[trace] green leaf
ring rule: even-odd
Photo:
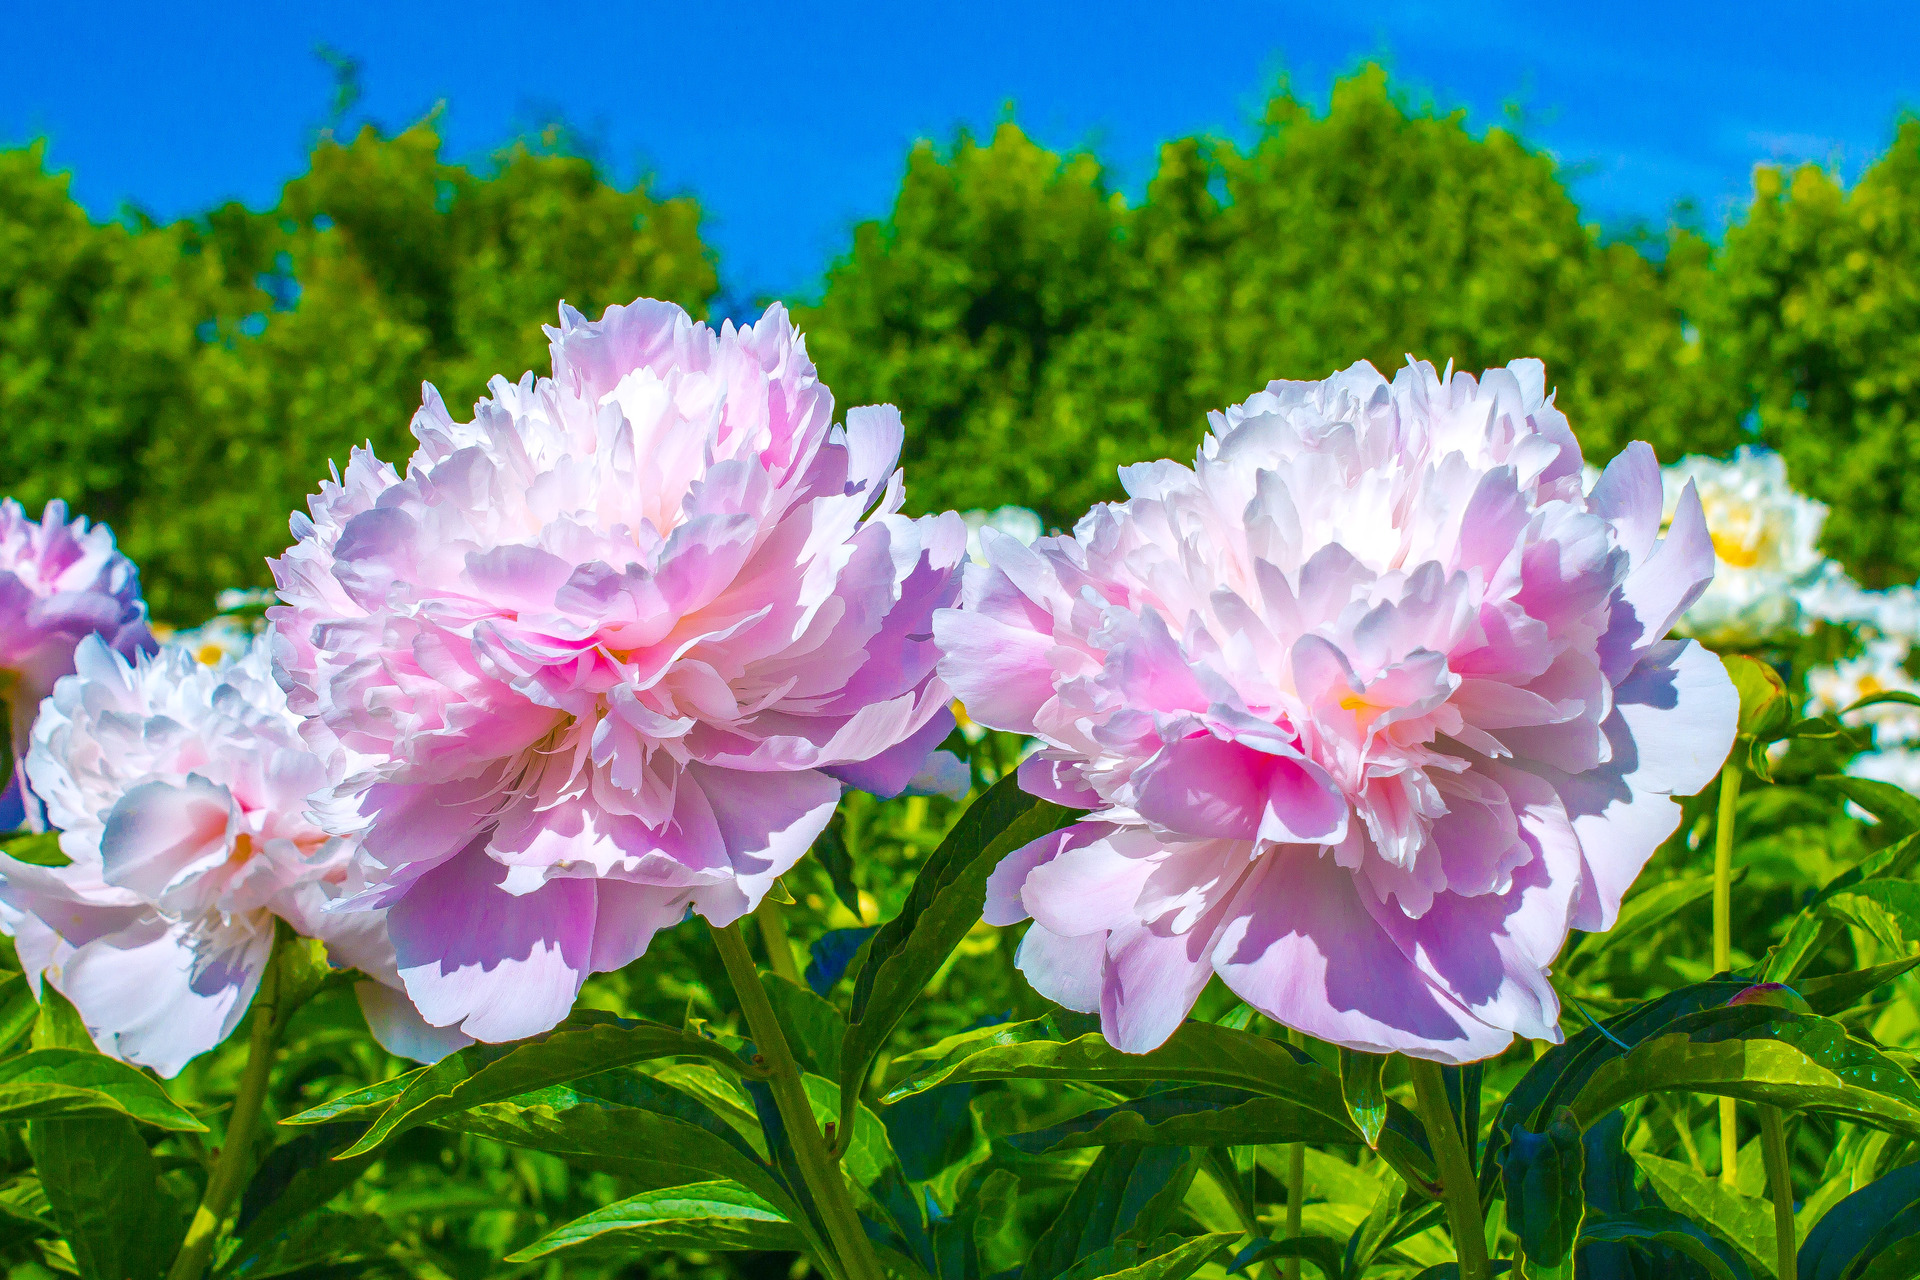
[[[1825,903],[1835,895],[1848,891],[1868,880],[1881,877],[1899,880],[1909,876],[1920,862],[1920,833],[1907,835],[1890,846],[1872,854],[1825,885],[1795,918],[1782,943],[1772,952],[1765,971],[1766,981],[1789,982],[1845,929],[1843,923],[1825,911]]]
[[[1734,1253],[1690,1220],[1666,1208],[1648,1207],[1625,1213],[1588,1216],[1579,1239],[1580,1246],[1621,1243],[1646,1249],[1650,1246],[1662,1246],[1682,1252],[1705,1269],[1712,1280],[1739,1280],[1740,1273],[1728,1262]]]
[[[1877,877],[1824,897],[1821,905],[1824,910],[1867,930],[1895,950],[1904,950],[1909,942],[1920,940],[1920,884],[1908,879]]]
[[[1864,696],[1843,708],[1837,714],[1845,715],[1871,706],[1885,704],[1896,704],[1912,706],[1920,706],[1920,697],[1910,692],[1899,690],[1886,690]]]
[[[1908,1163],[1855,1190],[1834,1204],[1806,1234],[1800,1250],[1801,1274],[1823,1279],[1854,1275],[1865,1269],[1866,1263],[1891,1244],[1920,1230],[1920,1166]]]
[[[899,1075],[880,1101],[887,1104],[945,1083],[957,1068],[983,1050],[1043,1041],[1060,1043],[1097,1029],[1097,1018],[1066,1011],[1057,1011],[1041,1018],[1020,1022],[994,1024],[949,1036],[926,1048],[900,1056],[893,1063]]]
[[[880,927],[867,945],[867,957],[856,980],[841,1060],[840,1084],[848,1104],[857,1098],[879,1049],[911,1005],[982,915],[986,878],[1005,855],[1061,826],[1077,814],[1019,790],[1016,775],[1010,773],[971,804],[920,870],[901,913]]]
[[[1124,1235],[1142,1238],[1157,1236],[1184,1197],[1198,1164],[1187,1149],[1117,1145],[1104,1148],[1080,1179],[1060,1213],[1034,1245],[1022,1273],[1022,1280],[1053,1280],[1112,1245]]]
[[[1608,1112],[1646,1094],[1663,1091],[1709,1093],[1833,1116],[1920,1139],[1920,1087],[1898,1064],[1869,1045],[1850,1037],[1838,1022],[1773,1006],[1754,1004],[1706,1009],[1678,1020],[1625,1055],[1601,1064],[1570,1104],[1583,1128]]]
[[[1888,783],[1845,775],[1826,775],[1818,780],[1865,810],[1893,830],[1903,835],[1920,831],[1920,799],[1901,788]]]
[[[858,887],[853,875],[853,860],[844,840],[841,817],[837,813],[834,819],[815,841],[811,851],[827,873],[834,892],[843,905],[858,919],[864,918]]]
[[[789,1042],[804,1071],[836,1080],[840,1079],[840,1062],[847,1023],[838,1008],[809,989],[772,974],[762,973],[762,983]]]
[[[1094,1253],[1063,1272],[1059,1280],[1097,1280],[1103,1276],[1114,1280],[1183,1280],[1230,1247],[1241,1233],[1226,1232],[1193,1237],[1165,1236],[1144,1244],[1124,1240]]]
[[[52,984],[43,980],[41,984],[39,1012],[34,1024],[29,1045],[34,1049],[70,1049],[85,1052],[97,1052],[97,1048],[73,1004]]]
[[[1849,1280],[1911,1280],[1920,1274],[1920,1238],[1910,1236],[1895,1243],[1875,1256],[1871,1262]]]
[[[71,860],[60,848],[58,831],[15,834],[0,844],[0,852],[22,863],[37,866],[55,868],[70,865]],[[0,776],[5,776],[5,771],[0,769]]]
[[[804,1247],[805,1239],[779,1208],[747,1189],[729,1181],[708,1181],[644,1192],[575,1219],[504,1259],[510,1263],[524,1263],[568,1249],[628,1258],[637,1253],[670,1249],[796,1251]]]
[[[61,1234],[70,1247],[82,1280],[156,1280],[165,1272],[185,1232],[176,1202],[162,1188],[157,1167],[133,1123],[124,1117],[77,1119],[36,1119],[27,1125],[27,1144]]]
[[[0,1053],[10,1049],[33,1028],[39,1016],[40,1008],[24,975],[15,973],[0,977]]]
[[[96,1052],[67,1049],[37,1049],[0,1062],[0,1120],[16,1121],[38,1119],[120,1116],[166,1130],[181,1132],[206,1132],[206,1126],[177,1104],[157,1081],[136,1068]]]
[[[383,1219],[370,1213],[322,1209],[294,1219],[257,1249],[242,1256],[236,1248],[221,1264],[216,1275],[256,1280],[287,1276],[292,1280],[320,1280],[351,1275],[356,1280],[377,1276],[408,1277],[415,1273],[397,1266],[392,1258],[394,1234]]]
[[[1920,965],[1919,955],[1856,971],[1803,980],[1794,985],[1816,1013],[1832,1016],[1844,1011],[1876,990]]]
[[[1580,1233],[1584,1209],[1585,1147],[1571,1111],[1562,1107],[1544,1131],[1537,1134],[1523,1128],[1512,1129],[1500,1161],[1509,1228],[1518,1238],[1530,1264],[1556,1268],[1567,1260]]]
[[[1387,1060],[1385,1056],[1343,1048],[1339,1050],[1340,1080],[1343,1100],[1352,1123],[1358,1129],[1369,1148],[1376,1146],[1386,1119],[1387,1104],[1382,1081]]]
[[[1661,1201],[1669,1208],[1687,1215],[1734,1249],[1757,1276],[1775,1277],[1775,1241],[1772,1205],[1766,1200],[1745,1196],[1694,1171],[1690,1166],[1644,1152],[1631,1152],[1631,1157],[1648,1179]]]
[[[1053,1126],[1006,1138],[1016,1149],[1036,1154],[1128,1142],[1156,1146],[1227,1146],[1293,1142],[1352,1143],[1355,1137],[1349,1125],[1336,1122],[1289,1099],[1262,1097],[1240,1090],[1211,1085],[1156,1092],[1117,1106],[1095,1110]]]
[[[1622,940],[1651,929],[1712,894],[1714,883],[1712,875],[1669,880],[1651,884],[1626,899],[1615,924],[1609,931],[1583,934],[1579,943],[1568,955],[1564,967],[1570,972],[1576,964],[1590,964]],[[1735,871],[1735,884],[1744,877],[1747,869],[1743,867]]]
[[[716,1062],[745,1075],[759,1074],[724,1046],[688,1031],[664,1025],[576,1013],[548,1034],[506,1045],[474,1044],[418,1072],[362,1139],[342,1154],[342,1159],[373,1151],[403,1131],[456,1112],[638,1062],[669,1057],[693,1057]]]
[[[250,1272],[272,1257],[276,1265],[285,1261],[288,1248],[303,1255],[314,1240],[293,1241],[301,1222],[354,1182],[375,1159],[370,1155],[346,1161],[330,1158],[357,1136],[357,1126],[347,1121],[331,1125],[299,1131],[291,1140],[272,1149],[255,1172],[243,1194],[235,1226],[240,1235],[220,1266],[221,1273]]]
[[[295,1126],[318,1125],[341,1121],[372,1121],[384,1114],[401,1094],[429,1068],[421,1067],[388,1080],[347,1093],[280,1121],[282,1125]]]
[[[762,1196],[792,1219],[796,1210],[780,1183],[725,1121],[687,1095],[633,1073],[626,1079],[599,1078],[582,1084],[616,1096],[611,1098],[561,1085],[442,1116],[436,1126],[561,1155],[570,1162],[622,1174],[643,1187],[673,1186],[718,1179],[736,1182]]]
[[[1341,1249],[1334,1241],[1321,1236],[1307,1235],[1278,1241],[1258,1240],[1237,1254],[1234,1260],[1234,1271],[1238,1274],[1251,1274],[1250,1268],[1260,1262],[1298,1258],[1315,1266],[1327,1280],[1340,1280],[1347,1274]],[[1361,1271],[1357,1267],[1352,1274],[1359,1275]]]

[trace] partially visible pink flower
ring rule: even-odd
[[[552,336],[553,378],[494,379],[471,424],[454,422],[432,389],[412,425],[419,445],[403,476],[362,450],[295,522],[296,544],[273,566],[285,606],[273,610],[283,682],[337,777],[336,824],[370,824],[359,859],[372,889],[343,906],[386,907],[406,990],[429,1022],[495,1042],[537,1033],[564,1017],[588,973],[623,967],[690,909],[724,925],[751,910],[824,828],[846,783],[890,794],[905,786],[952,724],[948,693],[934,675],[931,613],[955,600],[966,529],[957,516],[903,518],[899,415],[889,406],[852,409],[840,428],[799,336],[776,305],[754,327],[710,329],[671,304],[644,300],[589,322],[566,307]]]
[[[252,1000],[273,946],[277,919],[326,942],[332,958],[396,987],[398,978],[380,914],[333,915],[324,907],[349,889],[351,841],[321,831],[306,814],[308,796],[326,783],[324,767],[299,739],[298,722],[273,678],[265,643],[210,667],[181,645],[128,661],[95,636],[77,648],[77,673],[59,681],[36,722],[26,767],[70,864],[43,868],[0,855],[0,913],[36,993],[43,976],[71,1000],[101,1050],[169,1075],[231,1034]],[[370,1023],[383,1043],[412,1057],[435,1057],[465,1041],[426,1029],[404,1003],[382,998],[377,982],[360,984]]]
[[[10,829],[38,815],[22,788],[20,764],[24,759],[35,713],[58,679],[74,671],[74,651],[84,637],[99,634],[110,649],[129,657],[154,647],[135,565],[116,549],[112,533],[103,525],[90,526],[84,516],[69,520],[64,502],[49,502],[39,523],[28,519],[18,501],[0,501],[0,696],[9,719],[15,772],[0,800],[0,829]]]
[[[1389,383],[1364,362],[1321,383],[1280,382],[1214,419],[1193,469],[1164,460],[1122,470],[1129,501],[1095,507],[1069,536],[1022,545],[988,533],[988,566],[967,569],[964,609],[936,615],[943,675],[975,721],[1042,740],[1019,773],[1025,789],[1089,813],[1080,822],[1009,855],[990,882],[987,920],[1004,925],[1032,916],[1019,961],[1036,988],[1064,1005],[1101,1015],[1107,1038],[1130,1052],[1161,1044],[1214,973],[1257,1010],[1330,1043],[1459,1063],[1497,1054],[1515,1035],[1557,1041],[1558,1001],[1545,975],[1571,929],[1607,929],[1630,882],[1679,819],[1675,801],[1711,779],[1731,746],[1738,701],[1718,658],[1664,635],[1711,578],[1714,551],[1691,490],[1661,540],[1661,476],[1650,448],[1632,444],[1583,495],[1580,451],[1534,360],[1472,378],[1413,363]]]

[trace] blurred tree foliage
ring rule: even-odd
[[[0,489],[33,507],[55,496],[113,527],[142,568],[156,614],[188,622],[205,616],[219,588],[267,584],[264,558],[285,546],[287,516],[352,446],[367,440],[396,463],[407,455],[407,424],[424,379],[436,383],[453,406],[472,402],[495,372],[511,377],[547,362],[541,327],[562,297],[589,312],[642,295],[668,297],[700,312],[717,287],[712,257],[699,238],[697,205],[611,185],[588,160],[564,153],[555,134],[512,146],[479,171],[443,161],[431,120],[390,138],[368,128],[345,144],[323,136],[307,173],[286,185],[277,208],[256,213],[234,203],[182,224],[90,223],[36,148],[0,153],[0,408],[9,426],[0,443]]]
[[[1094,155],[1050,153],[1008,123],[987,139],[915,147],[891,214],[861,226],[802,319],[814,357],[843,405],[892,400],[906,414],[911,503],[922,509],[1025,503],[1064,528],[1093,501],[1119,496],[1116,467],[1145,457],[1191,457],[1209,410],[1242,400],[1274,377],[1318,378],[1361,357],[1389,371],[1410,355],[1473,370],[1537,354],[1592,458],[1645,438],[1667,459],[1761,439],[1784,452],[1795,482],[1834,506],[1826,547],[1875,585],[1920,575],[1920,468],[1909,465],[1908,427],[1920,404],[1920,123],[1904,124],[1892,149],[1850,190],[1819,169],[1758,169],[1754,205],[1717,247],[1683,227],[1616,240],[1583,223],[1553,159],[1502,127],[1474,133],[1462,116],[1409,100],[1372,67],[1338,83],[1324,111],[1277,91],[1250,146],[1194,137],[1166,144],[1142,199],[1127,201]],[[324,134],[305,173],[264,213],[232,205],[178,224],[89,221],[36,146],[0,155],[0,490],[35,506],[56,495],[113,526],[140,562],[161,617],[196,621],[219,587],[265,583],[264,557],[284,545],[286,513],[360,440],[398,461],[422,379],[462,406],[487,379],[545,365],[540,324],[561,297],[588,312],[647,293],[702,311],[718,285],[694,202],[617,188],[551,130],[474,168],[445,163],[432,120],[390,138],[368,129],[344,144]]]

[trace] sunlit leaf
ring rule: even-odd
[[[158,1168],[133,1123],[124,1117],[77,1119],[36,1119],[27,1126],[27,1145],[62,1236],[71,1249],[82,1280],[155,1280],[164,1274],[185,1232],[178,1205],[161,1187]]]
[[[532,1244],[504,1260],[520,1264],[568,1250],[578,1255],[625,1259],[637,1254],[666,1249],[793,1251],[804,1247],[804,1237],[777,1207],[745,1188],[727,1181],[709,1181],[644,1192],[599,1209],[551,1231]]]
[[[37,1049],[0,1062],[0,1120],[123,1116],[167,1131],[205,1132],[207,1127],[173,1100],[158,1082],[138,1069],[99,1053],[69,1049]]]

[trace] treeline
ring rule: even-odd
[[[1409,104],[1371,67],[1337,85],[1325,111],[1278,92],[1250,148],[1201,137],[1167,143],[1142,201],[1124,200],[1094,155],[1050,153],[1007,124],[987,140],[915,148],[892,213],[862,226],[802,319],[814,357],[843,405],[891,399],[905,412],[911,501],[920,508],[1031,505],[1058,526],[1116,492],[1115,467],[1144,457],[1191,455],[1208,410],[1242,399],[1274,377],[1319,377],[1362,356],[1389,370],[1410,354],[1471,369],[1537,354],[1591,455],[1647,438],[1666,459],[1760,440],[1784,453],[1795,484],[1834,506],[1826,548],[1870,586],[1920,577],[1920,304],[1920,122],[1902,121],[1891,150],[1848,190],[1817,168],[1757,170],[1753,203],[1717,246],[1686,227],[1611,242],[1583,222],[1552,159],[1511,134]],[[266,583],[262,558],[284,545],[286,515],[351,445],[367,438],[398,462],[421,379],[434,380],[453,405],[472,401],[489,375],[545,367],[540,324],[563,296],[586,312],[645,293],[701,309],[718,287],[694,201],[621,188],[549,137],[517,145],[480,170],[445,164],[430,121],[393,137],[325,138],[270,212],[230,206],[179,224],[90,223],[36,148],[0,153],[0,489],[33,505],[55,495],[114,525],[145,571],[157,613],[186,621],[204,615],[217,588]]]

